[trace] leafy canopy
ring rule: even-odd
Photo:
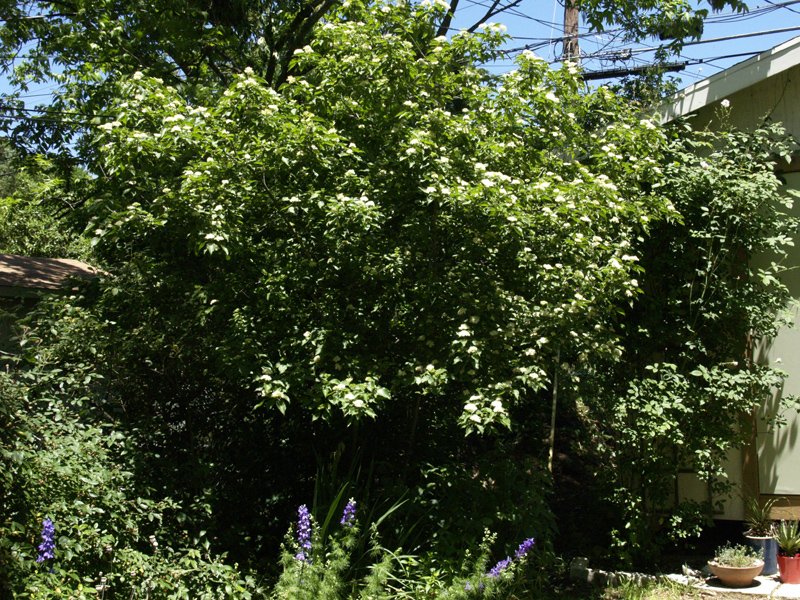
[[[239,373],[240,385],[254,393],[252,403],[285,411],[288,403],[300,403],[314,418],[341,415],[354,422],[373,417],[388,404],[422,401],[427,412],[458,418],[468,431],[509,423],[507,409],[543,388],[555,348],[573,348],[584,353],[614,350],[602,324],[612,304],[635,290],[631,237],[667,210],[665,202],[641,191],[637,182],[658,177],[653,161],[625,160],[659,144],[661,133],[650,123],[625,114],[605,90],[581,97],[574,72],[555,72],[530,54],[520,58],[518,68],[495,86],[473,65],[487,59],[502,39],[498,29],[432,40],[430,53],[419,59],[414,30],[441,18],[443,7],[352,6],[322,25],[313,45],[297,50],[293,64],[306,75],[290,78],[279,93],[250,72],[236,79],[230,88],[204,106],[188,104],[171,88],[139,74],[121,85],[114,121],[98,127],[99,177],[90,209],[97,251],[108,268],[140,277],[137,291],[151,308],[144,328],[177,344],[219,373]],[[600,137],[581,126],[598,106],[614,110],[619,119]],[[568,159],[577,146],[594,157],[590,167]]]

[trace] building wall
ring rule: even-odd
[[[753,130],[767,118],[774,122],[782,122],[788,131],[800,139],[800,85],[800,65],[797,65],[763,81],[737,92],[718,98],[712,103],[700,109],[690,121],[695,129],[715,128],[719,126],[718,110],[722,100],[727,99],[730,103],[729,123],[738,129]]]
[[[800,495],[800,415],[794,410],[785,413],[787,424],[778,428],[770,428],[762,418],[758,422],[758,465],[759,487],[762,494],[779,495]],[[778,408],[780,397],[792,394],[800,395],[800,331],[796,327],[783,329],[775,339],[763,340],[757,350],[755,359],[761,364],[771,364],[784,370],[789,376],[785,381],[782,389],[776,391],[767,403],[767,411],[774,412]],[[789,288],[794,299],[800,303],[800,267],[783,274],[782,279]],[[800,266],[800,239],[796,236],[794,247],[790,248],[786,264]],[[781,176],[787,181],[787,187],[800,190],[800,173],[787,173]],[[800,201],[792,209],[794,216],[800,216]],[[793,307],[790,312],[797,323],[798,307]]]
[[[761,418],[757,419],[757,435],[755,445],[757,467],[749,478],[743,467],[748,449],[731,452],[726,468],[729,479],[743,489],[757,487],[762,497],[776,496],[785,497],[778,505],[793,507],[777,510],[773,516],[800,518],[800,415],[794,411],[785,413],[786,425],[773,429]],[[800,141],[800,64],[752,86],[724,97],[717,98],[710,104],[697,111],[690,121],[695,129],[718,128],[720,102],[726,98],[730,103],[729,125],[739,129],[752,130],[768,119],[783,123],[789,133]],[[763,340],[756,350],[755,359],[761,364],[771,364],[783,369],[788,375],[782,388],[766,401],[765,410],[774,412],[781,397],[790,394],[800,395],[800,330],[791,327],[783,329],[775,339]],[[800,303],[800,236],[795,235],[795,247],[789,248],[785,264],[799,267],[783,274],[782,279],[789,288],[793,298]],[[688,475],[681,475],[678,481],[678,493],[681,498],[705,499],[707,495],[705,484]],[[739,520],[744,519],[744,510],[741,498],[735,497],[726,502],[725,511],[716,518]],[[800,190],[800,172],[781,172],[781,176],[786,182],[786,188]],[[787,171],[800,170],[800,155],[788,165],[781,165]],[[768,265],[771,257],[759,257],[755,261]],[[791,212],[800,217],[800,199]],[[798,310],[795,306],[793,316],[797,320]],[[752,481],[756,474],[758,482]]]

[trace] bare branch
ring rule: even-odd
[[[475,31],[479,26],[481,24],[485,22],[489,19],[512,8],[519,6],[522,0],[515,0],[504,6],[497,7],[501,4],[501,0],[495,0],[481,19],[470,27],[467,31],[471,33]]]

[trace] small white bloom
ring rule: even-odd
[[[477,411],[477,407],[475,404],[471,403],[467,403],[464,408],[466,410],[464,411],[473,412]]]
[[[721,102],[721,106],[725,108],[728,108],[730,105],[730,101],[727,99],[723,99]]]
[[[361,408],[365,405],[364,404],[363,400],[358,399],[353,402],[353,406],[357,408]]]

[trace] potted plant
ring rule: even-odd
[[[744,535],[750,546],[761,550],[765,564],[761,575],[772,575],[778,571],[777,559],[778,545],[773,536],[774,522],[771,515],[772,509],[778,499],[769,500],[762,504],[757,494],[750,493],[743,498],[745,511],[745,524],[748,528]]]
[[[775,528],[773,535],[779,547],[777,559],[780,574],[780,578],[783,583],[796,584],[800,583],[800,523],[797,521],[781,521],[779,525]]]
[[[764,564],[760,551],[744,545],[731,546],[727,544],[718,549],[714,559],[708,563],[709,567],[714,575],[722,581],[724,586],[738,588],[750,586],[755,578],[760,574]]]

